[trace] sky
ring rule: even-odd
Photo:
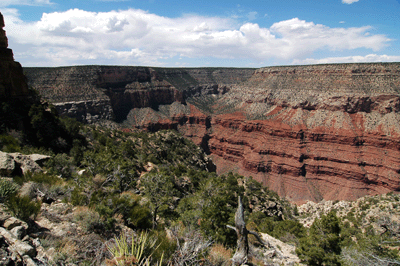
[[[120,65],[166,67],[259,67],[283,65],[296,65],[330,63],[373,62],[400,62],[400,0],[251,0],[245,1],[223,0],[30,0],[0,0],[0,11],[5,19],[5,28],[9,41],[9,48],[13,49],[15,60],[26,66],[41,66],[46,67],[80,65]]]

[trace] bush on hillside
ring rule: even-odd
[[[29,196],[22,196],[14,195],[9,198],[5,203],[6,208],[15,216],[19,218],[24,221],[30,221],[30,219],[34,220],[39,213],[41,208],[41,203],[42,202],[38,201],[31,200]]]
[[[323,215],[320,219],[316,219],[310,228],[308,236],[301,238],[300,243],[296,250],[296,252],[301,260],[308,265],[341,265],[340,261],[341,245],[342,237],[340,236],[341,228],[341,221],[332,210],[328,215]]]

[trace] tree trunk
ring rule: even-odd
[[[238,204],[238,208],[235,214],[235,227],[228,225],[226,226],[236,231],[237,235],[237,248],[235,253],[231,260],[232,260],[232,265],[236,266],[237,265],[241,265],[245,264],[252,265],[248,263],[250,252],[248,240],[248,234],[253,234],[261,244],[265,245],[257,233],[247,230],[244,218],[244,208],[240,197],[239,195]]]

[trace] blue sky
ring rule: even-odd
[[[259,67],[277,65],[364,62],[400,62],[400,0],[287,0],[277,1],[261,0],[247,1],[221,0],[184,1],[148,0],[0,0],[0,11],[4,14],[9,45],[14,52],[14,58],[24,66],[56,66],[101,64],[108,65],[128,65],[182,67],[205,67],[210,66],[233,67]]]

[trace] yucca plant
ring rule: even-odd
[[[160,246],[156,246],[157,239],[150,237],[148,232],[141,232],[139,236],[135,239],[132,238],[131,245],[129,245],[126,234],[122,234],[114,239],[115,243],[108,245],[108,251],[112,254],[113,258],[110,265],[117,265],[126,266],[130,265],[135,266],[151,266],[149,265],[162,266],[163,257],[162,255],[160,261],[153,263],[152,260],[152,253]]]

